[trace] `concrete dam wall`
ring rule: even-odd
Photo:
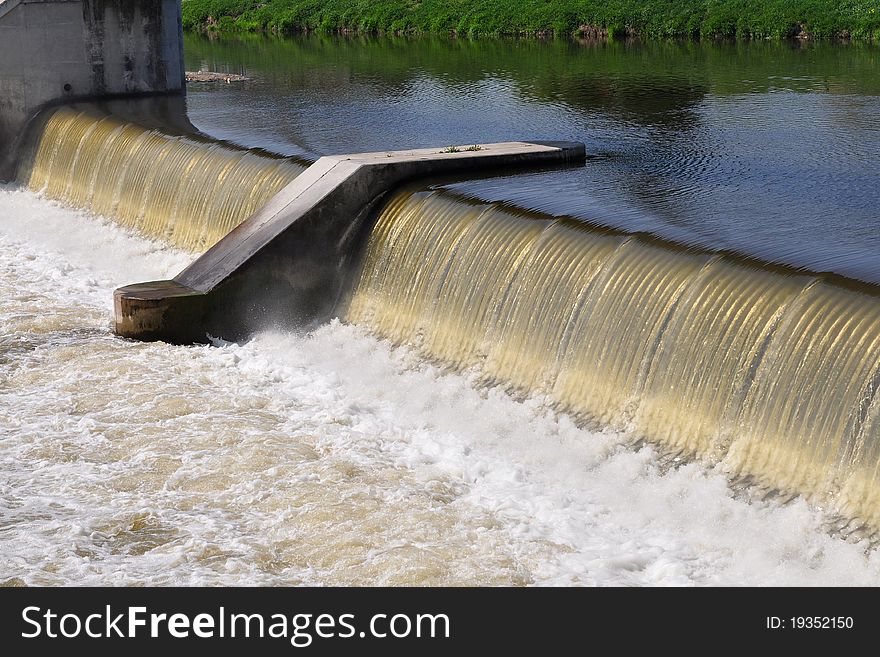
[[[183,93],[184,83],[180,0],[0,0],[0,181],[13,179],[18,152],[23,142],[27,123],[46,106],[74,100],[138,94]]]

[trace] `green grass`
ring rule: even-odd
[[[410,34],[431,33],[466,35],[587,35],[614,38],[630,35],[651,38],[674,37],[760,39],[781,39],[804,33],[814,38],[880,39],[880,0],[183,0],[184,29],[224,32],[239,31],[266,31],[287,34],[307,31]]]

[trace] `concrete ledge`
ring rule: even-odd
[[[118,335],[137,337],[143,340],[155,340],[164,339],[169,342],[184,343],[203,341],[206,337],[198,332],[199,324],[204,308],[205,295],[173,281],[168,280],[127,286],[114,291],[115,330]]]
[[[185,343],[206,341],[208,335],[233,340],[243,338],[262,328],[303,328],[329,319],[344,290],[347,275],[363,238],[364,227],[378,202],[393,188],[414,178],[518,167],[582,164],[586,155],[583,143],[555,142],[508,142],[469,147],[369,153],[323,157],[270,200],[268,204],[226,236],[173,280],[122,287],[115,292],[116,334],[129,338]]]
[[[21,0],[0,0],[0,18],[11,11],[21,3]]]

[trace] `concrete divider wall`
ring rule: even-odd
[[[236,340],[266,326],[296,327],[328,319],[343,292],[367,220],[375,206],[393,187],[413,178],[464,173],[477,170],[583,162],[584,144],[512,142],[449,150],[430,149],[323,157],[171,282],[163,281],[124,287],[115,293],[116,332],[127,337],[184,342],[205,341],[209,335]],[[38,133],[41,111],[52,105],[146,94],[181,94],[185,91],[180,0],[0,0],[0,181],[13,179],[18,161],[27,161],[29,133]]]
[[[16,157],[22,144],[27,123],[44,107],[61,102],[126,95],[184,92],[185,79],[182,52],[182,32],[179,0],[0,0],[0,181],[13,179]]]
[[[584,163],[585,148],[582,143],[554,142],[513,142],[482,145],[478,151],[429,149],[322,157],[266,204],[174,279],[127,286],[115,292],[115,331],[121,336],[145,340],[160,340],[177,343],[205,342],[209,335],[235,341],[263,328],[303,328],[329,319],[345,291],[373,210],[385,195],[397,185],[415,178],[452,174],[463,175],[476,171]]]

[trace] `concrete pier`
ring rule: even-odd
[[[579,164],[585,160],[585,146],[577,142],[510,142],[482,145],[477,149],[426,149],[333,156],[320,159],[273,198],[267,205],[230,233],[174,279],[123,287],[115,291],[115,331],[123,337],[179,343],[205,342],[210,336],[236,340],[265,328],[293,328],[307,326],[329,319],[343,292],[374,209],[390,190],[405,182],[418,178],[453,174],[462,175],[483,170]]]
[[[184,93],[184,76],[180,0],[0,0],[0,182],[13,179],[16,159],[24,141],[28,122],[47,106],[79,100],[163,93]]]

